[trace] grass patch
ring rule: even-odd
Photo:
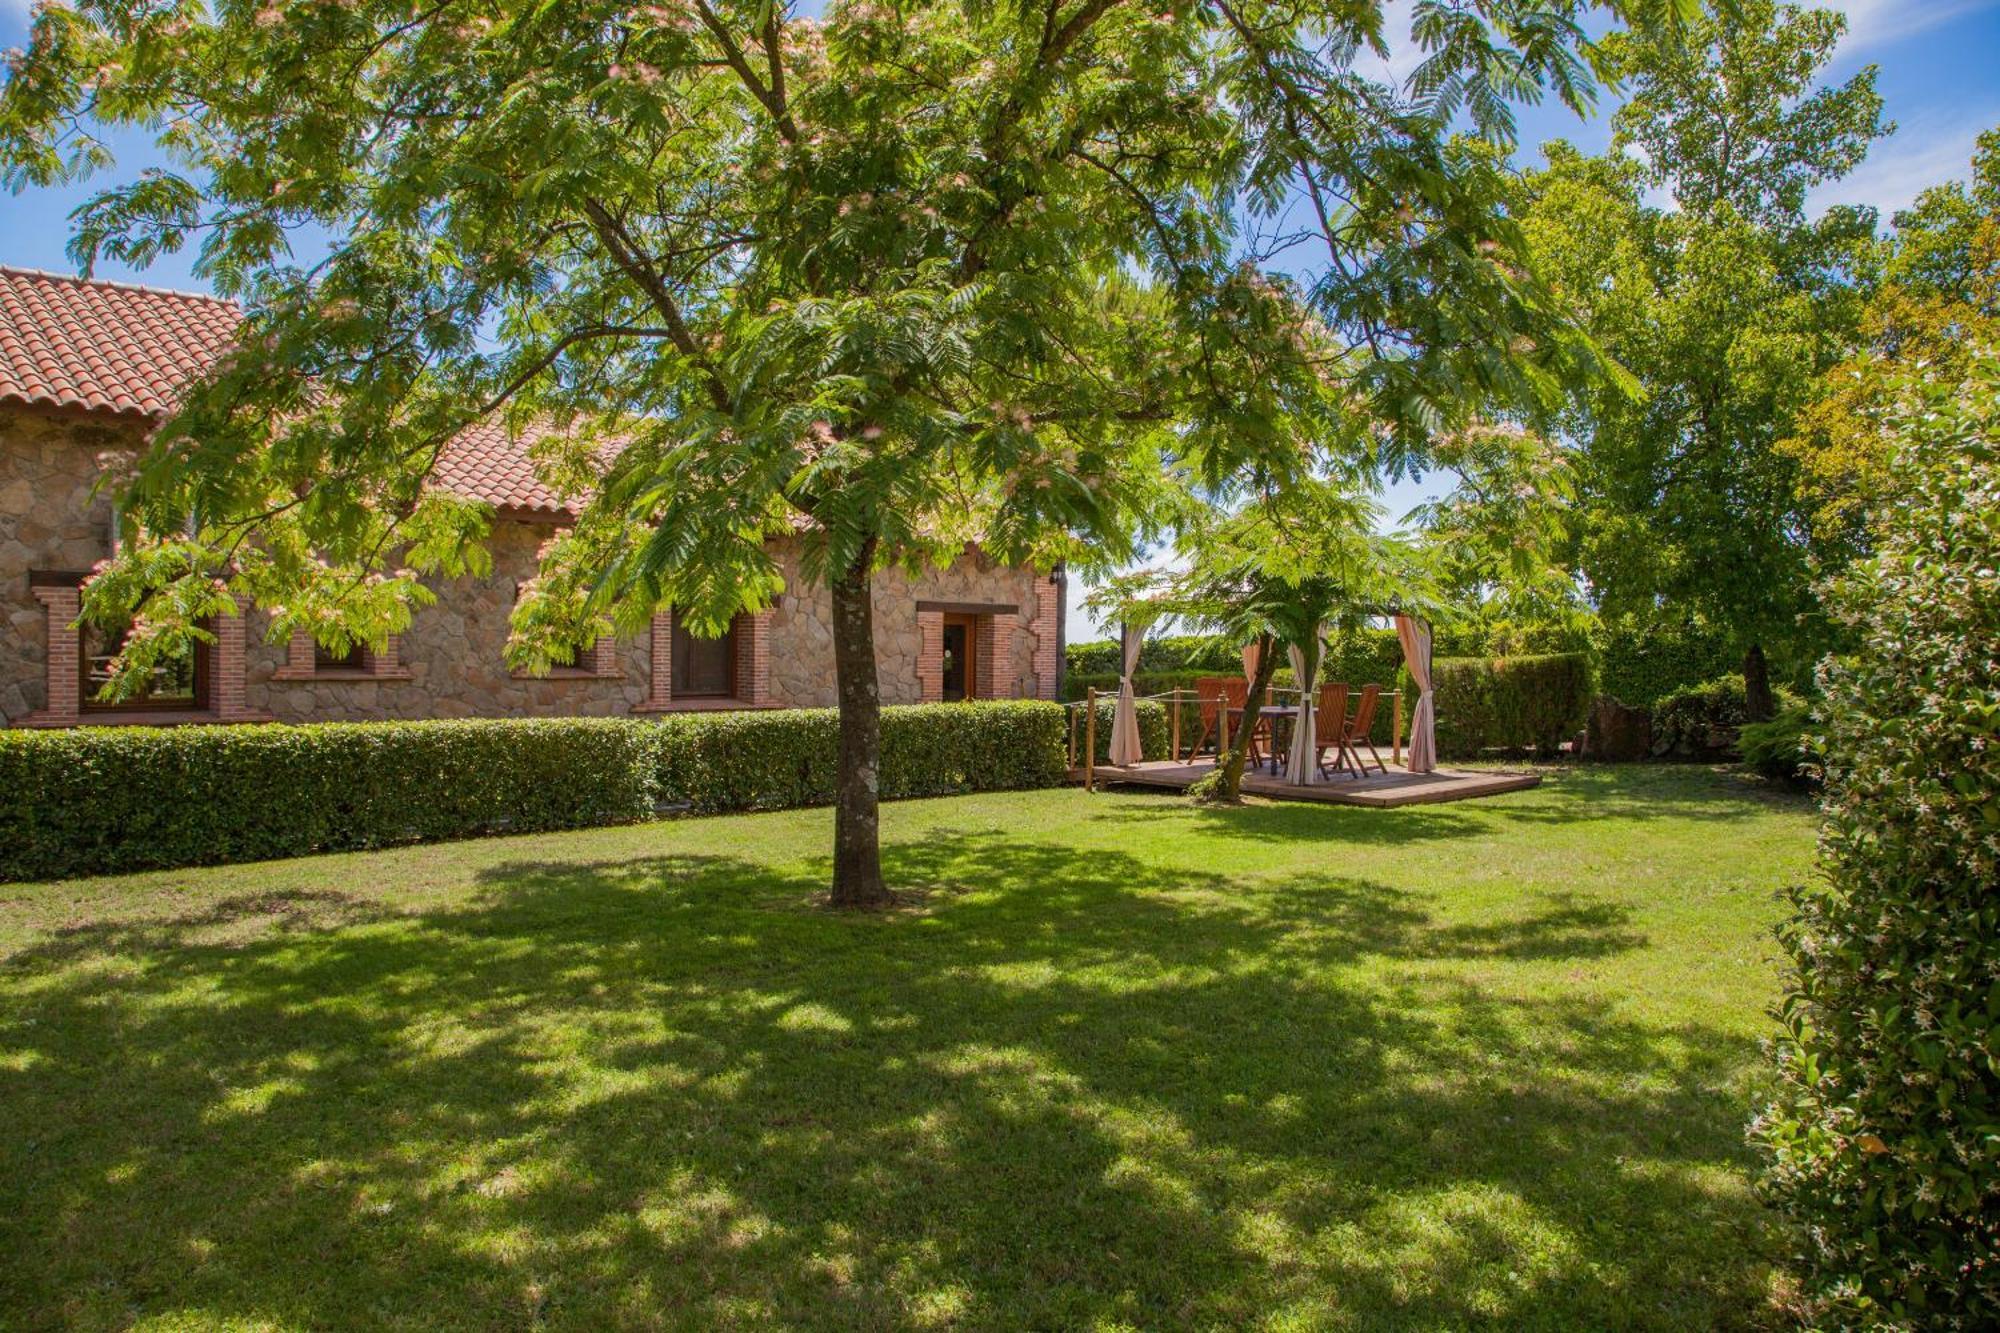
[[[909,906],[853,919],[820,908],[831,816],[798,811],[0,889],[0,1326],[116,1327],[1187,1326],[1700,1326],[1757,1322],[1768,1307],[1775,1239],[1752,1193],[1743,1124],[1763,1090],[1776,886],[1807,871],[1811,812],[1733,776],[1690,767],[1560,770],[1540,789],[1462,805],[1383,811],[1273,804],[1207,811],[1165,795],[1032,792],[901,804],[885,810],[886,866]]]

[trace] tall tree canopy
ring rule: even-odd
[[[1926,366],[1943,379],[1968,373],[1979,352],[2000,345],[2000,128],[1981,134],[1968,182],[1951,182],[1926,190],[1911,207],[1896,214],[1882,281],[1863,318],[1864,349],[1821,376],[1815,401],[1804,410],[1779,448],[1799,465],[1817,545],[1863,555],[1872,552],[1871,507],[1893,496],[1884,416],[1896,410],[1899,390],[1913,369]]]
[[[1871,66],[1836,87],[1815,84],[1844,27],[1832,12],[1744,0],[1715,8],[1683,33],[1646,31],[1612,37],[1606,49],[1633,92],[1616,116],[1612,154],[1591,160],[1558,143],[1531,182],[1525,223],[1537,259],[1606,348],[1641,380],[1640,396],[1608,391],[1585,395],[1565,431],[1578,443],[1583,523],[1579,564],[1606,612],[1646,612],[1665,601],[1693,610],[1731,631],[1740,647],[1754,715],[1771,712],[1766,648],[1799,644],[1819,552],[1795,458],[1776,447],[1813,394],[1818,376],[1854,350],[1875,266],[1873,210],[1836,206],[1813,219],[1806,211],[1806,191],[1853,168],[1885,127]],[[1672,208],[1651,202],[1650,190],[1671,194]]]
[[[367,0],[93,0],[41,6],[0,101],[0,164],[14,187],[65,180],[109,164],[103,126],[141,127],[169,151],[171,166],[114,183],[78,213],[74,254],[136,261],[195,244],[202,273],[247,304],[241,352],[189,395],[133,482],[131,504],[149,533],[87,597],[93,609],[146,611],[124,654],[132,674],[244,593],[277,610],[271,632],[377,639],[406,621],[427,576],[478,564],[487,514],[428,485],[440,448],[470,422],[497,417],[540,434],[540,463],[580,506],[517,607],[512,654],[536,668],[671,604],[710,628],[777,592],[772,534],[798,532],[809,577],[831,586],[842,724],[834,899],[860,905],[886,897],[876,854],[877,699],[868,587],[878,566],[946,561],[974,540],[1001,560],[1112,562],[1143,532],[1164,462],[1215,484],[1300,470],[1298,441],[1415,456],[1475,404],[1547,411],[1588,361],[1526,271],[1495,152],[1453,136],[1455,124],[1504,141],[1511,97],[1589,98],[1595,53],[1580,27],[1585,0],[1427,0],[1418,10],[1428,58],[1409,90],[1360,77],[1356,53],[1382,47],[1382,4],[1296,5],[1280,0],[842,0],[815,20],[769,0],[664,0],[660,3]],[[1299,215],[1322,276],[1302,291],[1261,272],[1243,221]],[[1648,20],[1670,0],[1627,0],[1604,7]]]

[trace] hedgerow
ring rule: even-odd
[[[1433,664],[1438,754],[1448,757],[1474,757],[1487,750],[1529,751],[1549,756],[1580,728],[1592,693],[1589,660],[1580,653],[1495,658],[1438,658]]]
[[[1793,915],[1779,933],[1790,964],[1778,1054],[1779,1094],[1754,1130],[1771,1157],[1764,1184],[1770,1198],[1796,1221],[1814,1322],[1831,1326],[2000,1327],[2000,434],[2000,357],[1989,356],[1969,383],[1928,386],[1889,423],[1900,444],[1893,503],[1878,520],[1877,555],[1831,585],[1824,600],[1856,645],[1821,668],[1825,792],[1820,879],[1788,891]]]
[[[831,801],[838,739],[833,709],[676,715],[656,720],[583,718],[172,728],[138,727],[0,732],[0,880],[38,879],[272,858],[488,834],[594,826],[649,818],[663,807],[704,813],[824,803]],[[1064,779],[1064,715],[1054,703],[1020,701],[887,708],[883,714],[882,794],[887,799],[1056,784]]]
[[[658,729],[658,799],[666,805],[707,813],[826,804],[833,800],[837,771],[838,716],[832,708],[671,716],[650,725]],[[1056,706],[1031,700],[894,706],[883,710],[880,791],[884,800],[1056,785],[1064,779],[1063,714]]]

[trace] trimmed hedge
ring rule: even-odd
[[[0,880],[40,879],[285,857],[412,842],[614,824],[651,818],[662,805],[705,813],[824,803],[834,796],[836,712],[826,709],[678,715],[657,720],[584,718],[178,728],[139,727],[0,732]],[[1017,701],[884,708],[882,794],[889,799],[1060,784],[1064,778],[1064,714],[1051,702]]]
[[[658,732],[658,798],[661,803],[702,814],[826,804],[833,802],[837,775],[838,715],[834,708],[673,715],[648,724]],[[885,800],[1058,785],[1065,779],[1064,716],[1056,705],[1029,700],[899,706],[884,708],[880,791]]]
[[[1139,724],[1143,760],[1167,758],[1171,737],[1168,710],[1165,704],[1152,700],[1139,700],[1134,704]],[[1096,763],[1109,763],[1110,732],[1114,722],[1115,697],[1108,700],[1100,698],[1096,711],[1098,716],[1095,738]],[[1083,742],[1083,710],[1079,709],[1077,721],[1077,746],[1081,749]]]
[[[1624,617],[1596,624],[1587,633],[1562,627],[1480,623],[1438,627],[1434,649],[1437,658],[1488,658],[1585,652],[1589,657],[1600,691],[1630,706],[1649,708],[1668,694],[1740,669],[1741,656],[1727,632],[1694,619]],[[1401,649],[1393,629],[1368,626],[1337,632],[1329,648],[1325,678],[1389,683],[1401,664]],[[1142,675],[1187,671],[1197,675],[1240,671],[1240,648],[1219,636],[1191,635],[1150,638],[1142,648],[1139,668]],[[1066,676],[1108,676],[1115,685],[1119,646],[1113,640],[1068,644]],[[1797,674],[1809,671],[1810,661],[1802,658]]]
[[[609,718],[179,728],[130,727],[0,733],[0,879],[40,878],[261,859],[501,831],[525,832],[643,819],[653,811],[653,750],[643,725]]]
[[[1580,729],[1593,692],[1589,659],[1578,653],[1484,659],[1446,658],[1433,662],[1438,751],[1442,757],[1472,758],[1487,750],[1529,751],[1548,757]]]

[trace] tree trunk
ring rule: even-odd
[[[1250,687],[1240,726],[1231,739],[1231,748],[1223,757],[1216,771],[1216,781],[1204,797],[1211,802],[1240,802],[1242,780],[1264,697],[1267,693],[1277,667],[1274,639],[1269,633],[1258,636],[1259,655],[1258,666]]]
[[[871,539],[848,569],[831,582],[833,634],[839,716],[839,762],[836,795],[834,863],[831,902],[837,908],[876,908],[893,900],[880,871],[879,829],[880,695],[872,623],[872,557],[875,544]]]
[[[1768,663],[1761,645],[1753,644],[1745,651],[1742,670],[1746,692],[1746,711],[1749,722],[1767,722],[1776,715],[1775,698],[1771,684]]]

